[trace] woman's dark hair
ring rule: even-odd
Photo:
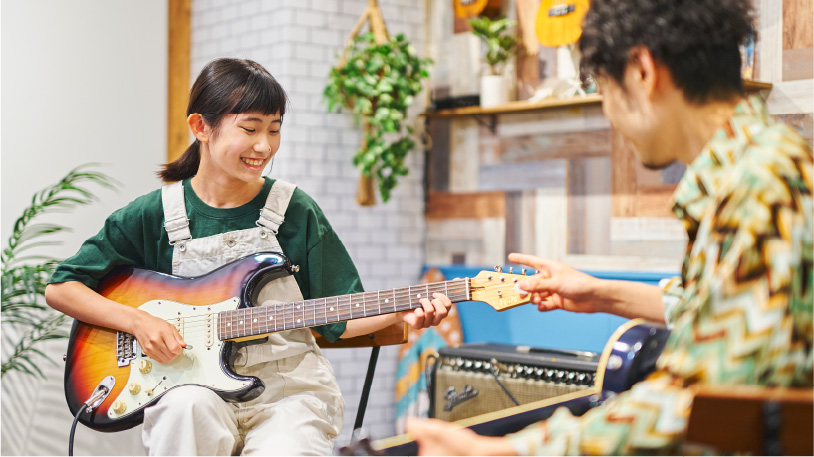
[[[254,61],[244,59],[222,58],[208,63],[203,69],[192,86],[186,115],[196,113],[201,114],[206,123],[216,131],[223,117],[229,114],[238,114],[248,112],[259,112],[266,115],[279,113],[281,117],[285,114],[288,98],[283,88],[265,68]],[[165,164],[157,174],[165,183],[191,178],[197,173],[200,162],[200,143],[196,139],[187,149],[180,158],[170,163]]]
[[[754,33],[752,26],[752,8],[750,0],[593,0],[583,22],[583,32],[578,43],[582,56],[580,67],[583,83],[593,76],[610,77],[621,85],[630,50],[637,46],[645,46],[657,61],[666,66],[678,88],[682,89],[685,99],[692,103],[729,100],[743,94],[740,47],[750,33]]]

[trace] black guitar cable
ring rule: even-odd
[[[490,359],[491,367],[491,374],[494,376],[495,380],[502,389],[512,401],[515,405],[519,406],[520,404],[516,399],[504,385],[500,380],[498,376],[500,372],[499,363],[495,358]]]
[[[84,410],[84,406],[79,409],[74,418],[71,428],[69,437],[69,441],[68,456],[73,456],[73,451],[74,437],[77,424],[80,416]]]
[[[115,378],[112,376],[107,376],[99,384],[88,399],[78,410],[75,416],[70,430],[68,455],[73,457],[73,451],[74,437],[78,420],[83,411],[89,414],[103,402],[107,397],[115,384]]]

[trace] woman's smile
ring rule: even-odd
[[[241,157],[241,161],[245,164],[252,169],[262,169],[264,162],[265,164],[265,159],[259,158],[255,158]]]

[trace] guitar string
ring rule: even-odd
[[[303,325],[299,327],[308,327],[331,322],[317,323],[323,320],[327,320],[330,316],[346,316],[348,320],[365,317],[364,314],[376,315],[393,313],[415,309],[420,306],[417,302],[403,302],[393,305],[394,311],[381,312],[381,308],[390,308],[389,304],[385,307],[379,307],[372,303],[365,303],[365,310],[353,312],[352,301],[345,299],[340,304],[333,304],[338,310],[331,312],[326,312],[326,306],[331,303],[316,303],[324,299],[315,299],[314,303],[307,304],[301,309],[297,310],[293,305],[303,302],[281,303],[276,306],[285,308],[275,312],[275,316],[282,316],[277,320],[294,328],[295,324],[292,320],[301,314],[307,322],[314,322],[310,325]],[[230,313],[236,311],[245,311],[241,317],[251,319],[253,313],[264,313],[267,307],[272,305],[228,310],[216,313],[225,319],[229,319],[229,315],[221,315],[221,313]],[[207,324],[207,318],[200,315],[183,317],[184,329],[203,326]],[[457,302],[466,301],[469,295],[464,291],[456,293],[454,291],[450,293],[450,299]],[[408,295],[403,295],[394,300],[396,301],[400,298],[407,299]],[[239,325],[250,325],[252,324],[238,321]],[[170,323],[174,322],[175,318],[165,320]],[[332,322],[339,322],[344,319],[340,319]]]
[[[318,310],[320,311],[319,317],[326,319],[327,315],[323,312],[326,305],[325,298],[318,298],[297,302],[276,304],[288,309],[274,313],[278,316],[282,314],[284,329],[278,329],[276,325],[273,329],[269,328],[271,333],[297,328],[305,328],[318,325],[325,325],[316,323],[320,319],[306,319],[307,322],[314,322],[309,325],[301,325],[295,326],[294,319],[294,314],[301,314],[311,312],[311,314]],[[395,295],[394,302],[400,299],[407,299],[413,295],[409,289],[438,289],[437,292],[440,292],[442,286],[449,286],[449,283],[457,283],[467,280],[451,280],[440,283],[412,286],[408,288],[393,289]],[[197,327],[204,327],[207,323],[207,316],[199,314],[183,317],[183,329],[185,334],[194,335]],[[504,288],[512,283],[503,283],[477,287],[477,292],[484,292]],[[392,312],[399,312],[411,309],[417,309],[416,302],[409,301],[400,305],[397,303],[393,304],[397,310]],[[454,298],[456,302],[465,301],[470,295],[465,291],[457,294],[453,292],[449,292],[450,299]],[[221,317],[223,313],[229,313],[237,311],[261,310],[266,307],[260,307],[238,308],[230,310],[221,311],[214,313]],[[344,300],[350,298],[362,298],[358,295],[371,295],[377,292],[361,292],[336,297]],[[366,312],[375,311],[374,303],[364,303]],[[303,305],[305,309],[299,310],[294,309],[295,304]],[[465,284],[453,284],[453,288],[467,287]],[[176,319],[164,319],[168,322],[172,324]],[[343,307],[348,306],[353,302],[349,299],[347,305],[340,305]],[[289,312],[292,317],[291,322],[287,319]],[[248,325],[251,326],[252,322],[240,324],[244,326]],[[236,338],[255,335],[243,335],[233,337]],[[350,321],[358,317],[349,317]],[[290,322],[291,328],[285,328]],[[205,327],[201,332],[206,333]],[[323,303],[316,303],[322,299]],[[378,314],[391,314],[389,312]],[[392,295],[389,291],[386,295]],[[348,313],[351,315],[356,313]]]

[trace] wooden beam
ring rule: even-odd
[[[191,6],[191,0],[168,0],[168,74],[167,129],[167,161],[171,162],[180,157],[189,145],[189,132],[186,120],[186,113],[190,83],[190,54],[191,28],[190,24]]]

